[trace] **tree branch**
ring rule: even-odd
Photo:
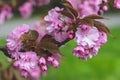
[[[8,52],[6,48],[7,47],[1,46],[0,47],[0,52],[1,50],[4,54],[5,55],[10,58],[12,58]]]

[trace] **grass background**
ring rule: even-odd
[[[46,76],[41,78],[40,80],[120,80],[120,28],[114,28],[116,29],[111,29],[112,34],[115,36],[115,39],[112,38],[108,36],[108,41],[105,45],[100,48],[98,55],[92,58],[93,59],[88,59],[87,61],[83,61],[79,59],[72,55],[72,49],[77,45],[73,42],[75,41],[71,41],[64,46],[63,46],[60,48],[62,53],[63,53],[63,56],[61,60],[60,65],[58,69],[54,69],[53,67],[50,67],[48,71]],[[8,66],[8,61],[7,63],[6,58],[1,52],[0,55],[0,63],[1,61],[4,67],[4,68]],[[0,45],[4,45],[5,44],[5,40],[4,39],[0,39]]]

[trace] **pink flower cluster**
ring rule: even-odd
[[[96,16],[101,18],[101,16],[96,15],[86,16],[88,15],[93,14],[97,14],[100,9],[99,8],[100,3],[101,0],[75,0],[69,0],[72,4],[78,11],[79,16],[77,16],[77,18],[72,10],[70,11],[69,9],[68,14],[75,17],[73,20],[68,16],[65,16],[65,14],[61,12],[65,12],[66,11],[62,8],[56,7],[52,9],[48,12],[48,14],[44,19],[46,23],[45,27],[45,31],[42,31],[40,27],[40,23],[38,22],[35,23],[33,28],[31,30],[29,26],[25,24],[16,28],[7,36],[6,43],[6,48],[9,54],[14,60],[13,66],[20,72],[21,76],[31,80],[38,80],[40,76],[45,75],[49,66],[52,66],[56,68],[59,66],[59,60],[61,56],[58,48],[66,43],[70,40],[74,39],[74,40],[77,44],[77,46],[72,50],[73,55],[83,60],[87,60],[87,58],[91,58],[97,54],[100,47],[106,43],[107,41],[107,36],[105,32],[102,31],[104,30],[99,31],[97,26],[90,26],[86,24],[82,23],[81,25],[80,20],[84,22],[84,19],[81,19],[81,17],[87,16],[86,18],[86,20],[88,16],[91,20],[95,21],[91,17],[91,16],[94,17]],[[32,2],[26,2],[26,3],[22,5],[19,9],[21,12],[21,14],[24,18],[30,16],[32,9],[33,4],[30,3]],[[102,1],[105,5],[107,2],[107,0],[102,0]],[[47,43],[49,42],[49,38],[51,44]],[[106,8],[102,9],[105,10],[106,10]],[[53,40],[53,44],[52,42],[51,40]],[[52,49],[55,48],[55,50]],[[98,25],[100,28],[99,24]]]
[[[45,55],[43,56],[37,55],[39,54],[34,51],[20,51],[22,48],[24,43],[22,42],[20,38],[21,38],[22,35],[25,34],[29,33],[30,30],[29,25],[24,24],[24,25],[18,27],[11,32],[7,37],[6,43],[6,47],[8,51],[11,56],[15,61],[14,60],[13,66],[17,69],[18,69],[22,77],[32,80],[38,80],[41,75],[45,75],[48,67],[51,65],[56,68],[59,66],[59,58],[61,57],[59,53],[48,55],[47,54],[49,53],[46,53],[46,57]],[[39,35],[38,38],[37,40],[36,38],[36,42],[40,41],[45,34],[46,33],[41,32],[41,31],[38,27],[38,25],[35,25],[33,29],[33,30],[37,31]]]
[[[12,8],[8,5],[2,5],[4,6],[0,6],[0,24],[3,24],[4,23],[6,19],[8,19],[12,18],[13,14],[12,13]]]
[[[120,9],[120,0],[114,0],[114,7]]]
[[[55,40],[61,43],[62,42],[63,42],[67,39],[73,39],[74,33],[75,33],[75,39],[74,37],[75,43],[76,41],[78,45],[77,47],[73,49],[73,55],[84,60],[87,60],[88,57],[92,57],[92,56],[97,54],[100,47],[107,42],[107,36],[105,32],[99,31],[96,27],[92,26],[92,27],[89,26],[84,24],[80,24],[77,28],[77,31],[75,32],[73,30],[69,30],[70,25],[71,27],[72,20],[67,17],[63,16],[59,11],[63,11],[64,10],[57,7],[53,9],[48,12],[48,15],[44,18],[46,22],[46,30],[47,34],[52,35]],[[74,26],[73,24],[72,26]]]
[[[69,33],[71,33],[67,31],[69,26],[71,22],[71,19],[67,18],[69,17],[64,16],[60,13],[57,11],[62,11],[64,10],[57,7],[55,7],[55,8],[49,11],[47,17],[46,15],[44,19],[46,22],[46,30],[47,34],[52,35],[55,39],[56,41],[61,42],[66,40],[69,36]]]
[[[38,80],[41,75],[46,75],[46,72],[49,65],[53,65],[54,68],[55,66],[55,68],[59,66],[59,64],[58,60],[57,60],[59,56],[57,54],[55,55],[50,56],[46,58],[44,57],[37,56],[37,53],[31,51],[29,52],[23,52],[19,54],[19,59],[15,60],[14,64],[13,65],[14,67],[20,71],[22,77],[32,80]]]
[[[80,25],[77,30],[75,38],[75,43],[76,41],[78,45],[75,49],[74,47],[73,54],[73,55],[78,56],[76,57],[80,58],[84,60],[88,60],[87,59],[89,56],[90,58],[94,55],[96,55],[100,47],[101,46],[106,43],[107,39],[106,33],[100,31],[95,27],[91,27],[87,25]]]

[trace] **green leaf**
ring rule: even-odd
[[[40,48],[44,49],[42,50],[47,50],[49,52],[53,54],[58,53],[60,53],[59,48],[57,45],[56,41],[49,35],[45,35],[40,42]]]

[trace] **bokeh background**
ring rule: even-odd
[[[68,43],[60,48],[61,52],[62,54],[63,52],[63,56],[60,62],[60,66],[56,69],[55,69],[52,67],[49,68],[47,75],[40,78],[40,80],[120,80],[120,10],[114,10],[111,8],[112,9],[103,15],[104,16],[109,19],[101,20],[101,21],[106,24],[109,28],[114,38],[110,38],[112,37],[108,36],[108,41],[105,45],[100,48],[98,55],[95,56],[91,59],[86,60],[88,61],[83,61],[77,58],[72,55],[72,49],[77,45],[72,41],[68,42]],[[47,10],[53,7],[57,4],[59,0],[55,1],[55,2],[53,1],[50,5],[39,8],[41,9],[35,8],[37,9],[30,18],[24,20],[20,18],[18,13],[16,12],[14,17],[10,20],[6,21],[4,24],[0,25],[0,46],[5,45],[5,39],[7,34],[13,29],[19,25],[24,24],[28,24],[32,27],[35,21],[36,21],[40,20],[40,16],[41,17],[45,14],[47,14]],[[0,70],[9,66],[8,62],[6,58],[3,54],[4,53],[0,52],[0,61],[2,64],[3,68],[0,68]]]

